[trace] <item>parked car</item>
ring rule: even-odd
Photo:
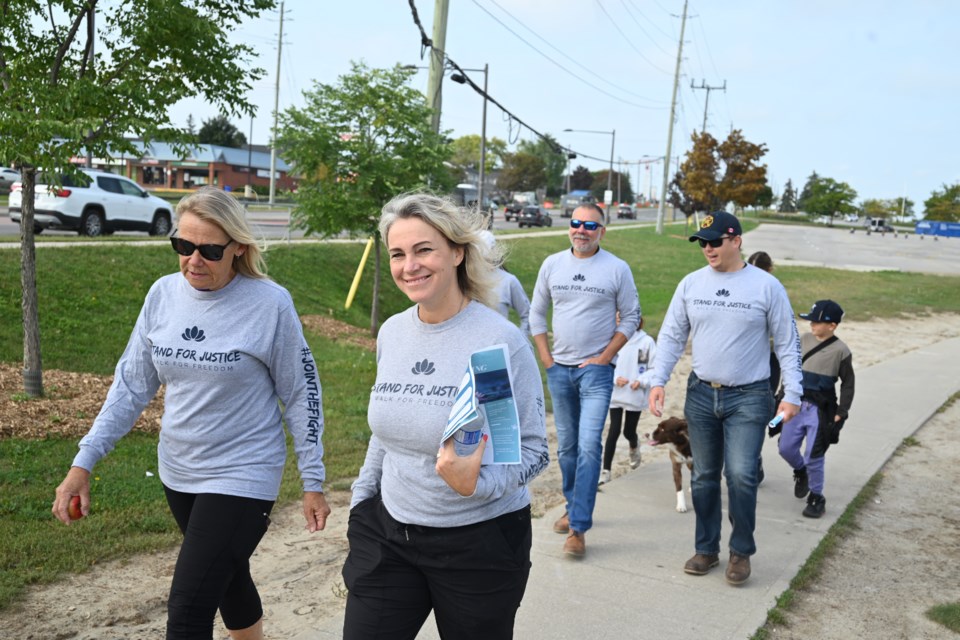
[[[884,218],[868,218],[865,224],[867,231],[886,232],[893,232],[894,230],[892,226],[890,226]]]
[[[849,213],[844,216],[845,221],[850,222],[857,222],[860,220],[860,216],[858,214],[854,213]]]
[[[549,211],[545,207],[537,205],[524,206],[519,214],[518,218],[519,228],[526,226],[552,227],[552,218]]]
[[[525,205],[518,202],[511,202],[505,206],[504,213],[504,219],[508,222],[518,220],[519,215]]]
[[[8,192],[14,183],[20,181],[21,175],[18,171],[8,168],[0,168],[0,192]]]
[[[72,230],[87,236],[98,236],[118,231],[144,231],[155,236],[170,235],[173,217],[170,203],[147,192],[134,182],[121,176],[98,170],[82,169],[79,178],[65,174],[60,176],[60,187],[51,186],[49,176],[38,172],[35,193],[35,208],[34,231],[39,233],[46,229]],[[12,222],[20,223],[22,210],[22,184],[18,182],[13,185],[9,200],[9,216]]]
[[[631,205],[619,205],[618,211],[617,218],[622,219],[626,218],[636,220],[636,212]]]

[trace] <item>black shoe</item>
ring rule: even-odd
[[[795,485],[794,492],[796,498],[801,499],[806,498],[809,492],[808,477],[807,472],[805,467],[794,470],[794,479]]]
[[[762,457],[758,459],[758,487],[762,483],[765,477],[765,473],[764,471]]]
[[[802,515],[809,518],[819,518],[825,513],[825,498],[822,494],[810,493],[810,494],[807,500],[807,505],[803,511]]]

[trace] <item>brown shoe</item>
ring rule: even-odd
[[[732,585],[740,585],[747,581],[751,574],[750,557],[731,552],[725,575],[727,582]]]
[[[560,534],[566,534],[570,532],[569,523],[569,518],[567,513],[565,512],[562,517],[555,522],[553,526],[553,532]]]
[[[684,572],[693,575],[704,575],[708,573],[710,569],[719,564],[719,558],[718,554],[701,554],[697,553],[684,564]]]
[[[568,555],[577,558],[581,558],[585,556],[585,541],[584,534],[582,533],[571,530],[569,535],[567,538],[563,547],[563,552]]]

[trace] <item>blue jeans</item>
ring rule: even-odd
[[[581,368],[556,364],[547,370],[547,381],[552,401],[558,439],[558,459],[562,477],[562,486],[571,530],[583,533],[592,528],[592,519],[601,467],[602,435],[613,387],[614,367],[607,365],[591,365]]]
[[[685,404],[693,459],[692,496],[696,519],[696,554],[719,554],[722,516],[721,471],[725,475],[728,491],[728,507],[732,528],[729,545],[731,551],[744,556],[754,555],[756,548],[754,536],[758,479],[758,461],[765,434],[765,425],[773,411],[773,397],[766,379],[742,386],[714,388],[700,381],[695,374],[690,373]]]

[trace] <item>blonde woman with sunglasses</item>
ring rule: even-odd
[[[95,466],[129,430],[162,384],[166,389],[158,452],[159,479],[173,515],[184,536],[174,571],[168,602],[167,639],[212,639],[217,610],[233,640],[263,639],[263,608],[248,562],[270,523],[269,515],[279,491],[286,454],[284,423],[292,436],[303,483],[303,511],[310,533],[323,529],[330,511],[323,494],[323,416],[317,368],[289,293],[266,277],[264,262],[240,205],[227,193],[208,186],[183,199],[177,207],[178,227],[170,241],[179,259],[179,272],[162,277],[151,287],[126,348],[117,365],[113,383],[92,428],[82,440],[67,476],[56,490],[52,513],[65,524],[71,524],[69,505],[78,496],[83,516],[90,515],[90,474]]]

